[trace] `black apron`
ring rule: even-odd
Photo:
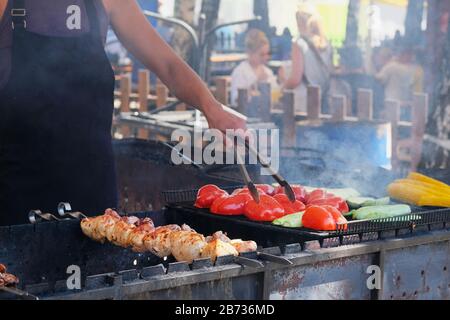
[[[90,32],[78,37],[50,37],[27,31],[24,13],[24,0],[13,0],[13,27],[12,66],[9,82],[0,92],[0,225],[27,223],[28,212],[33,209],[55,213],[59,202],[69,202],[74,210],[81,211],[89,215],[102,214],[106,208],[117,207],[117,192],[111,132],[113,105],[114,75],[104,49],[94,0],[84,0],[90,27]]]

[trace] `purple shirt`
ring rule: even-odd
[[[30,0],[25,0],[25,7],[27,11],[27,30],[40,34],[48,36],[71,37],[75,37],[89,32],[90,28],[88,19],[83,0],[46,0],[42,1]],[[4,87],[9,79],[11,64],[12,30],[10,13],[13,1],[9,1],[0,23],[0,89]],[[66,20],[71,16],[67,12],[67,8],[72,5],[78,5],[81,10],[81,29],[68,30]],[[98,0],[94,2],[97,10],[103,41],[105,42],[109,24],[109,19],[101,0]]]

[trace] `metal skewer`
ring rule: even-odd
[[[33,224],[35,224],[41,222],[42,220],[47,221],[59,221],[62,220],[53,215],[49,213],[47,213],[43,214],[40,210],[31,210],[28,215],[29,221]]]
[[[72,209],[70,203],[61,202],[60,204],[59,202],[57,209],[58,213],[61,217],[65,217],[69,216],[75,219],[79,220],[87,218],[87,216],[80,212],[70,212]]]

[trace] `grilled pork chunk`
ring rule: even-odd
[[[257,250],[257,243],[253,241],[244,241],[240,239],[234,239],[236,240],[231,240],[230,243],[239,253],[253,252]]]
[[[147,235],[155,230],[154,224],[152,220],[148,218],[147,218],[140,221],[139,220],[138,226],[134,229],[132,231],[129,236],[128,242],[130,246],[131,246],[133,251],[141,253],[145,252],[146,250],[144,239]]]
[[[181,228],[177,225],[168,225],[166,226],[158,227],[152,232],[146,235],[143,240],[145,248],[149,251],[158,256],[162,258],[170,255],[172,250],[171,251],[171,246],[170,237],[171,233],[181,230]]]
[[[236,239],[232,240],[224,233],[222,231],[218,231],[211,236],[207,237],[207,242],[211,242],[215,240],[220,240],[222,241],[230,244],[240,253],[252,252],[257,250],[257,246],[256,242],[252,241],[244,241],[240,239]]]
[[[203,235],[197,233],[192,231],[178,231],[170,234],[170,242],[172,249],[172,254],[176,259],[178,261],[182,261],[192,263],[194,259],[199,259],[201,256],[203,248],[207,245],[207,243]]]
[[[231,255],[238,256],[239,252],[229,243],[223,241],[219,239],[215,239],[208,243],[203,249],[201,253],[201,257],[204,258],[209,258],[214,262],[216,261],[217,257]]]
[[[117,222],[121,220],[121,218],[116,212],[111,210],[112,211],[107,211],[106,215],[101,216],[96,219],[96,223],[95,228],[99,236],[102,240],[102,244],[106,239],[107,241],[107,236],[109,228],[112,228]]]
[[[90,218],[86,218],[81,221],[81,228],[84,234],[90,238],[94,240],[99,242],[104,243],[107,238],[106,233],[107,228],[110,227],[120,220],[120,216],[114,210],[109,209],[106,210],[104,215],[96,217]]]
[[[114,244],[122,247],[127,248],[129,245],[128,239],[129,239],[131,232],[137,227],[133,224],[129,224],[125,221],[124,220],[120,220],[107,230],[107,240]]]

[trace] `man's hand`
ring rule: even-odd
[[[217,129],[226,134],[226,129],[239,129],[246,130],[246,124],[247,118],[243,115],[234,110],[217,103],[214,106],[207,108],[207,112],[205,109],[205,116],[211,129]]]

